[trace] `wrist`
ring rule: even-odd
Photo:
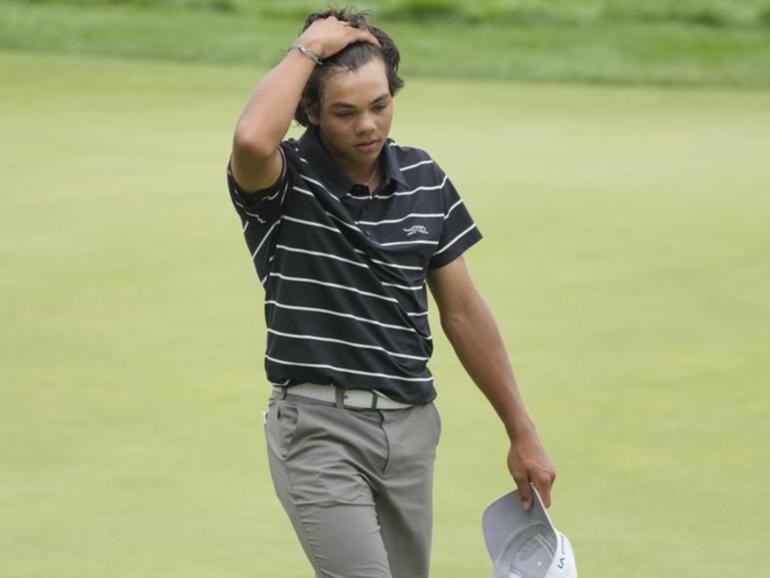
[[[324,45],[321,39],[308,36],[302,35],[295,40],[294,44],[298,44],[309,50],[311,50],[316,54],[322,59],[326,57],[324,49]]]
[[[536,435],[536,429],[534,423],[525,411],[520,413],[508,420],[506,420],[505,427],[507,433],[510,441],[514,443],[523,439]]]
[[[300,53],[304,57],[310,60],[317,66],[323,65],[323,62],[319,53],[313,49],[306,46],[299,42],[294,42],[287,50],[287,52],[296,51]]]

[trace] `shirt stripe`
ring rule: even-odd
[[[448,219],[453,210],[457,207],[462,204],[462,200],[458,199],[449,209],[444,217],[444,220]]]
[[[416,382],[427,381],[432,381],[433,377],[406,377],[398,375],[375,372],[371,372],[336,366],[329,364],[305,363],[280,359],[266,355],[266,359],[276,363],[304,367],[328,368],[340,372],[380,377],[402,381]]]
[[[305,306],[292,305],[281,303],[275,300],[266,300],[265,304],[287,309],[319,313],[352,319],[360,322],[367,323],[390,329],[405,331],[416,333],[416,330],[412,327],[398,325],[385,323],[376,320],[354,315],[349,313],[340,312],[322,308]],[[426,339],[432,339],[432,336],[428,335]]]
[[[382,282],[382,286],[390,286],[402,289],[409,291],[419,291],[424,289],[426,285],[414,286],[409,286],[386,282]]]
[[[339,229],[332,226],[326,225],[319,223],[285,215],[282,218],[282,219],[310,226],[321,228],[332,231],[336,233],[340,233]]]
[[[407,171],[417,167],[420,166],[427,164],[433,164],[434,161],[431,159],[427,159],[429,160],[424,160],[407,166],[401,167],[400,168],[401,171]]]
[[[357,224],[362,224],[371,226],[375,226],[400,222],[410,218],[430,218],[445,217],[444,213],[409,213],[403,217],[392,219],[385,219],[377,221],[356,221]]]
[[[460,233],[455,237],[446,245],[435,253],[437,255],[445,251],[451,247],[451,246],[477,226],[473,224]]]
[[[395,303],[398,303],[398,300],[394,298],[358,289],[354,287],[344,285],[336,283],[328,282],[312,278],[290,276],[279,273],[272,272],[268,275],[277,277],[283,280],[315,284],[340,289],[383,300]]]
[[[420,186],[408,191],[398,191],[388,195],[350,195],[351,198],[358,199],[389,199],[393,196],[401,196],[412,195],[420,191],[439,190],[443,188],[447,180],[446,175],[440,184],[427,186]]]
[[[365,263],[363,263],[324,252],[314,251],[287,246],[282,244],[277,244],[275,248],[291,252],[306,254],[332,259],[351,264],[358,267],[369,268]]]
[[[289,338],[320,341],[336,343],[357,348],[370,349],[384,352],[391,356],[418,360],[427,361],[427,357],[399,353],[388,350],[383,347],[379,346],[352,342],[340,339],[314,335],[297,334],[278,331],[269,327],[268,326],[267,331],[276,335]]]
[[[254,250],[252,254],[252,259],[254,259],[259,252],[262,247],[265,243],[270,235],[279,223],[280,219],[274,223],[268,230],[260,242]]]

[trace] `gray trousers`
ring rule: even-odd
[[[431,541],[433,468],[440,431],[440,417],[433,403],[395,410],[352,409],[291,395],[272,394],[266,417],[266,435],[270,470],[277,495],[288,515],[317,578],[428,578]]]

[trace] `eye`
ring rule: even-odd
[[[335,114],[336,117],[342,119],[347,119],[352,117],[354,113],[350,112],[339,112]]]
[[[375,106],[374,105],[373,110],[376,112],[383,112],[387,107],[387,105],[385,104],[379,104]]]

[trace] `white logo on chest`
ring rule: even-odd
[[[428,230],[422,225],[414,225],[408,228],[403,228],[403,230],[407,236],[411,236],[417,233],[420,233],[425,235],[429,234]]]

